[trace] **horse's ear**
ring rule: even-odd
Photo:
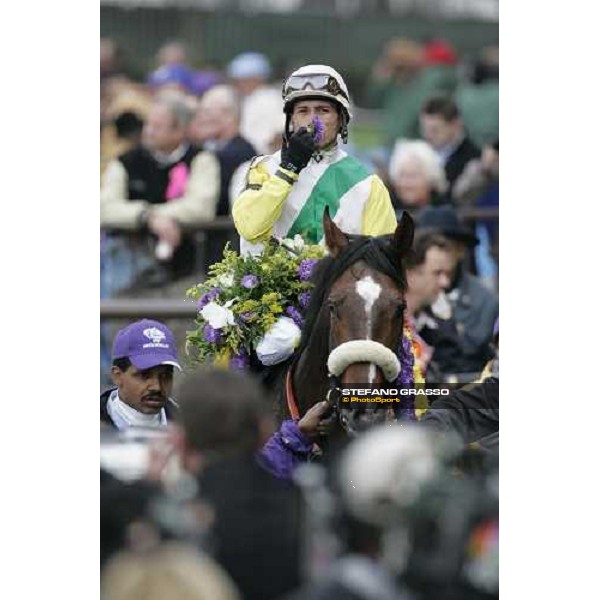
[[[392,242],[395,253],[401,258],[405,257],[412,247],[414,236],[415,227],[413,218],[405,211],[404,211],[395,231]]]
[[[323,226],[326,244],[330,252],[333,257],[337,256],[348,243],[348,240],[344,233],[340,230],[330,217],[329,208],[330,207],[326,206],[323,217]]]

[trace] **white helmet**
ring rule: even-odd
[[[327,98],[340,105],[346,113],[348,121],[351,117],[349,92],[341,75],[334,69],[326,65],[307,65],[296,70],[285,80],[282,91],[282,95],[284,102],[284,112],[288,112],[293,102],[302,98]]]
[[[420,498],[425,486],[435,480],[443,470],[445,462],[461,445],[453,436],[446,436],[421,426],[407,423],[376,427],[355,440],[348,448],[341,462],[338,480],[344,503],[355,518],[379,527],[384,527],[404,517]]]
[[[341,108],[342,118],[341,134],[343,140],[347,141],[347,125],[352,116],[350,109],[350,96],[346,85],[341,75],[332,67],[325,65],[306,65],[296,70],[285,80],[282,90],[282,95],[284,102],[284,111],[287,115],[286,126],[287,131],[293,104],[300,99],[310,99],[323,98],[333,101]]]

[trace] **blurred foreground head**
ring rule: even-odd
[[[184,465],[188,471],[197,471],[201,464],[235,456],[252,455],[261,445],[272,426],[269,405],[265,398],[265,392],[255,380],[239,372],[200,368],[184,377],[178,389],[177,397],[180,407],[179,423],[181,438],[181,449]]]
[[[218,564],[208,557],[200,554],[191,547],[171,543],[162,545],[147,552],[128,552],[117,555],[107,566],[102,578],[102,597],[111,600],[198,600],[239,600],[240,596],[230,578]]]
[[[422,597],[459,597],[480,598],[479,589],[497,590],[497,568],[493,535],[497,530],[497,473],[491,471],[484,477],[474,477],[460,468],[465,455],[463,445],[457,436],[433,431],[419,424],[406,423],[383,426],[373,429],[354,441],[343,454],[336,475],[336,484],[341,501],[342,523],[348,551],[377,556],[390,571],[405,578],[412,588],[436,592]],[[488,544],[485,551],[476,558],[471,543],[482,532],[486,532]],[[475,595],[444,595],[449,590],[468,590]],[[486,565],[475,564],[480,557]]]

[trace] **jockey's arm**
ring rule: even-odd
[[[270,174],[265,165],[261,162],[250,167],[244,189],[234,202],[232,210],[232,214],[236,228],[241,237],[252,243],[256,243],[266,241],[272,233],[273,228],[281,214],[284,203],[298,177],[295,173],[280,167],[274,175]]]
[[[394,233],[397,226],[397,218],[387,189],[380,178],[376,175],[371,178],[371,189],[362,216],[362,235],[377,236]]]

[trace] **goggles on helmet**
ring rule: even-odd
[[[334,96],[340,95],[349,101],[347,94],[340,86],[338,82],[333,76],[326,74],[315,74],[313,75],[302,75],[292,76],[285,82],[283,90],[283,97],[285,98],[289,95],[295,92],[310,91],[326,92]]]

